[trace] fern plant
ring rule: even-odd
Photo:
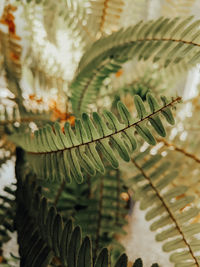
[[[150,222],[150,230],[154,232],[156,241],[162,242],[163,251],[169,253],[169,259],[175,267],[200,266],[199,182],[200,168],[198,115],[199,109],[198,96],[191,100],[181,99],[186,94],[178,88],[184,84],[188,71],[193,71],[200,60],[200,20],[195,18],[195,1],[182,1],[177,5],[176,1],[158,1],[157,6],[149,1],[97,0],[67,0],[59,2],[40,0],[15,0],[10,3],[5,1],[0,18],[0,40],[1,88],[2,92],[0,102],[0,170],[6,169],[6,162],[15,156],[15,176],[14,185],[6,186],[0,198],[0,248],[3,252],[0,261],[4,266],[13,266],[9,258],[5,256],[4,247],[16,231],[19,255],[12,255],[18,267],[45,267],[49,266],[78,267],[143,267],[143,257],[146,266],[169,266],[170,263],[153,264],[151,259],[146,260],[144,251],[137,260],[133,251],[129,254],[125,240],[130,234],[131,221],[135,203],[140,202],[140,207],[145,213],[145,219]],[[138,13],[126,20],[130,6]],[[160,9],[159,15],[153,14],[154,8]],[[181,12],[186,7],[190,7],[190,12]]]

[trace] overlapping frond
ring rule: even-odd
[[[24,164],[19,149],[17,152],[17,164],[16,168],[17,184],[17,190],[16,194],[17,208],[16,227],[18,232],[19,242],[19,252],[21,259],[21,264],[25,267],[39,267],[37,266],[45,267],[51,264],[58,264],[63,266],[84,267],[92,266],[97,267],[103,266],[106,267],[110,266],[117,267],[127,267],[128,259],[126,255],[122,254],[116,262],[109,262],[109,252],[107,248],[104,248],[96,257],[92,252],[92,242],[88,236],[82,238],[82,232],[80,226],[74,227],[72,220],[70,218],[64,225],[62,218],[55,208],[54,206],[49,206],[47,200],[42,196],[40,188],[34,180],[34,178],[31,174],[26,175],[22,172]],[[132,266],[142,266],[142,260],[137,260],[138,265],[134,263]]]
[[[147,208],[146,216],[146,220],[150,221],[153,220],[150,229],[156,232],[156,241],[164,241],[163,250],[171,253],[170,260],[177,266],[199,266],[200,262],[198,252],[200,249],[200,243],[197,235],[200,231],[200,224],[193,221],[193,220],[199,213],[199,209],[194,204],[194,197],[190,195],[186,194],[187,187],[179,184],[175,186],[174,182],[179,174],[178,170],[176,171],[170,168],[170,161],[164,160],[162,156],[158,154],[152,157],[145,157],[146,153],[144,152],[132,159],[132,162],[139,173],[130,180],[137,185],[136,195],[141,201],[141,209],[146,210]]]
[[[16,40],[14,36],[2,31],[0,31],[0,35],[1,41],[0,40],[1,46],[1,51],[3,55],[4,59],[4,63],[6,68],[9,73],[12,72],[12,76],[13,76],[19,79],[21,76],[21,63],[20,59],[22,50],[22,48],[17,38]],[[18,95],[18,92],[13,91],[14,95]],[[12,87],[10,90],[12,91]]]
[[[70,217],[74,217],[79,211],[86,208],[87,206],[85,202],[88,198],[90,194],[91,186],[90,182],[88,177],[87,176],[87,180],[81,184],[77,184],[73,179],[70,184],[65,181],[61,181],[61,182],[58,180],[52,181],[41,179],[40,181],[38,178],[38,183],[42,188],[42,194],[47,198],[49,203],[55,206],[58,211],[62,216],[63,220],[66,221],[66,219]]]
[[[84,235],[90,235],[94,245],[93,250],[96,255],[103,247],[108,246],[112,247],[112,254],[113,258],[118,257],[119,250],[124,250],[118,242],[114,240],[115,234],[120,235],[125,233],[123,226],[127,223],[126,218],[129,210],[129,206],[126,201],[121,196],[128,193],[121,175],[120,171],[111,168],[107,166],[105,175],[98,175],[91,180],[91,187],[92,189],[89,197],[83,202],[81,203],[85,205],[76,215],[75,220],[77,224],[81,225],[82,229]]]
[[[64,125],[64,131],[61,130],[59,123],[55,123],[53,128],[49,125],[34,132],[34,135],[30,133],[23,134],[14,132],[10,135],[10,139],[27,151],[27,157],[34,170],[40,177],[44,177],[56,179],[67,179],[69,182],[73,176],[79,184],[83,181],[83,173],[86,171],[89,175],[93,175],[98,171],[104,173],[104,167],[101,158],[102,154],[114,168],[118,168],[118,161],[113,151],[117,151],[120,157],[125,161],[130,161],[130,155],[135,149],[137,145],[134,132],[135,132],[152,146],[156,144],[155,139],[149,128],[150,124],[161,137],[167,135],[159,115],[163,115],[169,124],[174,124],[174,119],[170,109],[176,102],[180,101],[180,97],[169,102],[165,97],[162,97],[163,104],[161,107],[152,95],[148,93],[147,100],[151,111],[147,111],[141,98],[137,94],[134,98],[135,105],[138,113],[139,120],[134,120],[122,101],[118,103],[118,109],[122,123],[117,118],[113,113],[105,110],[103,114],[106,120],[96,112],[93,113],[93,121],[85,112],[80,120],[76,120],[75,125],[75,133],[68,122]]]
[[[154,62],[161,61],[163,62],[165,67],[171,63],[176,64],[183,60],[187,62],[187,64],[195,64],[199,61],[200,55],[199,47],[200,47],[199,39],[200,33],[198,28],[200,24],[199,20],[191,23],[192,17],[183,20],[179,18],[172,19],[172,20],[161,17],[157,20],[149,22],[138,22],[135,26],[131,26],[125,30],[122,29],[106,38],[103,38],[94,43],[90,49],[85,53],[80,62],[78,72],[71,85],[72,95],[72,102],[73,110],[76,115],[79,115],[87,109],[88,105],[94,101],[100,89],[103,80],[111,74],[116,72],[120,69],[121,64],[135,57],[136,57],[140,60],[145,60],[152,58]]]
[[[47,1],[43,4],[44,12],[44,25],[46,29],[49,34],[50,40],[55,37],[55,32],[52,32],[52,29],[56,29],[55,25],[60,25],[63,28],[67,29],[73,37],[78,37],[80,38],[79,43],[84,46],[91,44],[92,42],[96,40],[96,39],[92,32],[85,23],[85,22],[88,18],[87,10],[85,9],[83,5],[80,4],[80,2],[71,0],[66,0],[60,5],[59,5],[53,1]],[[57,18],[57,24],[55,22],[52,18]]]

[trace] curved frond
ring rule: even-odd
[[[200,45],[199,40],[200,32],[198,28],[200,24],[200,20],[191,23],[192,17],[183,20],[179,18],[177,18],[170,20],[162,17],[157,20],[145,23],[144,22],[140,22],[135,25],[128,28],[126,30],[122,29],[106,38],[103,38],[93,44],[93,46],[85,53],[80,62],[77,75],[71,85],[73,110],[76,115],[79,115],[87,110],[89,104],[94,101],[99,91],[103,81],[109,74],[117,72],[121,67],[122,64],[136,56],[140,60],[145,60],[152,58],[154,62],[163,60],[165,68],[171,63],[176,64],[186,59],[187,64],[195,64],[199,61],[200,55]]]
[[[17,207],[16,226],[18,233],[20,261],[20,264],[26,267],[46,267],[50,264],[62,265],[64,267],[70,266],[77,267],[87,267],[91,266],[100,267],[118,267],[120,261],[124,263],[123,267],[127,267],[127,256],[123,254],[119,258],[116,264],[108,261],[109,253],[108,249],[104,248],[97,256],[93,255],[92,250],[92,243],[89,237],[87,236],[83,238],[80,226],[75,226],[70,218],[64,225],[62,218],[55,208],[54,206],[49,206],[47,199],[42,196],[40,187],[38,187],[37,182],[31,174],[23,174],[24,164],[23,157],[19,148],[17,151],[17,164],[16,168],[17,186],[16,197]]]
[[[50,42],[52,39],[55,43],[55,31],[59,25],[62,29],[64,28],[68,30],[72,36],[77,38],[77,35],[81,39],[79,43],[84,46],[89,45],[96,40],[95,36],[89,28],[85,25],[84,21],[88,20],[88,15],[84,6],[81,5],[80,2],[71,0],[65,0],[59,5],[54,1],[45,1],[43,4],[44,25],[49,37]],[[55,18],[56,20],[57,23],[55,23]]]
[[[200,224],[193,222],[193,218],[199,214],[199,209],[194,206],[194,197],[186,194],[188,187],[181,185],[173,186],[175,178],[178,177],[178,172],[170,169],[170,162],[166,161],[162,161],[162,157],[158,154],[149,159],[145,159],[144,163],[140,163],[143,157],[132,159],[132,162],[139,173],[130,180],[136,184],[137,184],[136,195],[141,201],[141,209],[147,210],[146,216],[146,220],[150,221],[153,220],[150,229],[153,231],[157,231],[156,236],[156,241],[164,241],[163,250],[171,253],[170,260],[177,266],[199,266],[200,260],[197,251],[200,251],[200,244],[196,234],[199,234],[200,230]]]
[[[122,101],[118,103],[118,108],[121,118],[122,124],[113,113],[105,110],[104,113],[105,120],[96,112],[93,113],[93,121],[85,112],[80,120],[76,120],[75,127],[75,133],[71,128],[70,124],[66,122],[63,133],[59,124],[55,123],[53,128],[49,125],[34,132],[34,137],[31,133],[23,134],[17,134],[14,132],[9,138],[27,151],[27,156],[35,172],[41,177],[46,177],[56,179],[66,179],[71,180],[72,176],[80,184],[83,180],[83,170],[92,175],[97,171],[104,173],[104,167],[101,158],[101,153],[109,161],[114,168],[118,168],[118,162],[113,150],[118,152],[119,156],[125,161],[130,161],[130,152],[134,151],[137,145],[134,132],[137,132],[139,136],[151,145],[155,145],[156,141],[149,128],[148,121],[157,133],[162,136],[166,135],[165,130],[159,115],[162,114],[169,124],[174,124],[174,119],[170,109],[176,102],[180,101],[180,97],[169,102],[165,97],[161,98],[164,105],[160,106],[152,95],[148,93],[147,98],[150,111],[147,111],[141,98],[137,94],[134,98],[139,120],[134,120]]]

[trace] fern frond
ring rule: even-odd
[[[92,25],[92,29],[94,33],[94,35],[98,38],[104,35],[105,34],[109,34],[118,29],[118,25],[120,20],[121,14],[123,10],[124,5],[124,1],[122,0],[103,0],[105,1],[97,0],[92,0],[90,1],[91,9],[91,15],[89,15],[88,21],[88,25]]]
[[[141,209],[147,210],[146,217],[148,221],[154,220],[150,228],[153,231],[159,231],[156,235],[156,241],[164,241],[163,250],[171,253],[170,260],[175,263],[175,266],[199,266],[200,262],[197,252],[200,249],[199,242],[194,236],[200,232],[200,224],[196,223],[192,223],[192,218],[196,217],[199,213],[199,209],[193,205],[194,197],[186,195],[185,194],[188,188],[185,186],[180,185],[176,186],[171,186],[172,182],[178,176],[178,172],[170,171],[170,163],[166,161],[162,162],[162,157],[158,154],[146,161],[142,164],[138,162],[140,158],[132,159],[132,162],[138,171],[140,173],[130,180],[136,184],[137,184],[136,195],[141,201]]]
[[[192,159],[198,163],[200,163],[200,158],[199,158],[194,154],[190,153],[184,149],[180,147],[179,147],[175,144],[174,143],[170,143],[166,140],[159,138],[157,138],[157,141],[160,142],[164,143],[165,146],[170,148],[170,147],[174,149],[176,151],[181,153],[187,157],[191,158]]]
[[[152,58],[154,62],[163,61],[165,67],[171,63],[176,64],[184,59],[189,64],[195,64],[199,61],[200,53],[199,49],[200,45],[199,40],[200,33],[198,29],[200,22],[199,20],[189,24],[192,18],[192,16],[184,20],[177,18],[170,20],[161,17],[157,20],[148,23],[140,22],[134,26],[132,26],[125,30],[122,29],[106,38],[103,38],[93,44],[93,46],[85,53],[80,62],[77,75],[71,85],[72,97],[72,104],[74,113],[78,115],[87,110],[88,105],[94,101],[101,87],[103,81],[109,74],[117,72],[121,67],[122,64],[136,56],[140,60],[145,60]]]
[[[127,256],[123,254],[119,258],[116,263],[108,261],[109,256],[109,252],[107,248],[104,248],[96,258],[92,253],[92,243],[89,237],[82,238],[82,232],[80,226],[74,227],[72,220],[70,219],[64,224],[61,216],[53,206],[49,206],[47,200],[43,197],[35,179],[30,173],[26,175],[23,173],[24,165],[24,160],[20,148],[17,151],[17,163],[16,167],[17,187],[16,198],[17,204],[16,227],[18,232],[19,244],[20,264],[25,267],[39,267],[37,266],[46,267],[50,265],[48,264],[57,265],[79,267],[84,267],[93,266],[97,267],[102,266],[109,267],[118,267],[120,262],[123,260],[123,267],[127,267]]]
[[[120,172],[111,168],[107,166],[106,169],[106,173],[103,175],[98,175],[91,180],[92,185],[91,186],[92,190],[89,198],[81,204],[85,204],[85,208],[82,209],[76,214],[75,219],[76,223],[82,226],[82,230],[84,235],[90,235],[94,245],[93,249],[94,251],[94,255],[97,255],[98,253],[103,247],[110,246],[112,247],[112,253],[114,258],[118,257],[119,250],[123,247],[117,241],[113,242],[114,236],[117,234],[124,234],[123,226],[127,223],[125,216],[128,215],[127,202],[121,198],[121,194],[127,191],[124,187],[124,181],[122,180]]]
[[[86,208],[85,200],[89,199],[91,187],[90,182],[88,176],[86,181],[82,184],[78,184],[73,180],[70,184],[65,181],[61,181],[57,180],[53,181],[45,180],[44,179],[38,180],[38,185],[42,187],[42,194],[47,198],[48,202],[56,207],[58,211],[62,216],[62,217],[65,223],[67,219],[67,218],[72,217],[74,218],[79,211]]]
[[[134,130],[146,141],[151,145],[155,145],[155,139],[145,122],[149,122],[157,133],[162,136],[166,135],[164,127],[158,115],[162,114],[169,124],[174,124],[174,119],[170,109],[176,102],[180,101],[180,98],[175,99],[170,102],[163,97],[163,106],[160,106],[152,95],[148,94],[147,96],[150,112],[146,111],[146,109],[141,98],[137,94],[134,98],[139,120],[135,121],[125,106],[122,102],[118,102],[118,109],[123,123],[121,123],[113,113],[105,110],[104,115],[106,122],[97,112],[93,113],[93,122],[85,112],[80,120],[76,120],[75,125],[76,134],[71,128],[70,124],[66,123],[64,127],[64,133],[62,132],[58,123],[55,123],[53,128],[49,125],[34,132],[34,136],[29,133],[25,134],[14,134],[10,135],[10,139],[27,151],[27,156],[35,172],[41,177],[45,177],[62,180],[67,178],[69,182],[73,176],[79,184],[83,181],[83,170],[92,175],[97,171],[104,173],[104,167],[100,155],[101,152],[114,168],[118,168],[118,162],[114,153],[114,149],[125,162],[130,160],[129,154],[136,148],[137,144],[134,135]]]
[[[12,76],[18,79],[21,77],[21,64],[20,57],[21,59],[22,48],[18,40],[15,39],[14,36],[11,35],[2,31],[0,31],[0,35],[1,51],[3,55],[4,59],[4,65],[6,66],[7,72],[11,73],[12,71]],[[17,92],[13,92],[14,94]]]
[[[0,246],[1,248],[3,244],[9,241],[11,237],[11,233],[15,232],[14,231],[14,221],[15,215],[16,209],[15,211],[16,205],[14,198],[15,193],[14,190],[8,187],[5,187],[4,190],[4,194],[6,193],[6,195],[2,195],[0,197]]]
[[[63,28],[67,29],[73,37],[80,37],[80,45],[86,46],[96,40],[95,36],[94,36],[89,28],[85,25],[84,21],[87,20],[87,16],[85,8],[77,1],[67,0],[65,0],[62,4],[58,5],[53,1],[46,1],[43,3],[44,15],[44,25],[47,31],[49,38],[50,36],[49,40],[55,39],[55,32],[54,32],[57,27],[55,29],[55,25],[59,27],[59,25]],[[53,18],[57,19],[57,23],[56,24]]]

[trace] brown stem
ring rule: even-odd
[[[103,33],[104,23],[105,23],[106,11],[108,7],[108,1],[110,0],[105,0],[102,14],[101,19],[100,25],[100,29],[101,35]]]
[[[174,223],[176,227],[176,228],[182,237],[183,240],[185,244],[188,248],[191,255],[195,262],[196,266],[199,266],[196,256],[194,254],[190,245],[186,239],[186,238],[179,225],[172,212],[163,198],[160,194],[160,193],[157,189],[155,185],[153,184],[151,180],[143,170],[137,163],[133,158],[131,160],[132,162],[135,166],[141,173],[143,176],[148,182],[150,184],[152,188],[155,192],[157,196],[160,200],[165,208],[170,217]]]
[[[116,174],[117,178],[116,176],[117,180],[117,200],[116,215],[115,222],[117,225],[119,221],[119,217],[120,203],[120,173],[118,169],[116,172],[117,176]]]
[[[44,121],[49,121],[46,119],[44,119],[39,116],[34,116],[36,117],[25,117],[20,119],[12,120],[8,120],[0,121],[0,126],[6,125],[8,124],[12,124],[16,122],[20,122],[18,123],[25,122],[29,122],[37,120]]]
[[[103,198],[103,194],[104,182],[104,178],[102,175],[101,180],[100,186],[99,199],[98,216],[97,227],[95,243],[94,256],[96,258],[97,253],[99,246],[100,233],[102,217],[102,212]]]
[[[172,143],[168,143],[165,139],[159,138],[155,139],[159,142],[163,142],[166,147],[173,147],[175,151],[177,151],[192,159],[198,163],[200,163],[200,159],[195,155],[188,152],[181,148],[176,146],[176,145]]]
[[[90,143],[102,141],[100,140],[111,137],[116,134],[123,132],[131,127],[135,126],[144,121],[147,120],[152,117],[156,114],[160,112],[164,109],[171,106],[176,102],[179,102],[181,99],[181,97],[177,97],[177,98],[173,100],[168,104],[164,106],[150,114],[138,121],[134,123],[130,124],[124,128],[118,131],[113,133],[106,136],[101,137],[97,139],[87,142],[78,145],[74,145],[73,148],[78,148],[82,146],[89,145]],[[33,152],[27,151],[28,154],[45,154],[56,153],[60,151],[70,150],[73,147],[69,147],[69,148],[60,149],[55,151],[43,152]]]
[[[65,187],[65,183],[64,179],[62,183],[61,183],[56,195],[54,202],[54,205],[57,206],[57,204]]]

